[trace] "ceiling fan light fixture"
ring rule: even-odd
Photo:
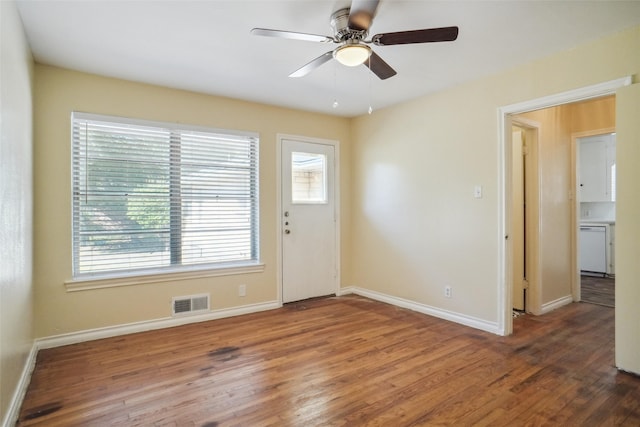
[[[346,44],[341,46],[334,51],[334,56],[337,61],[346,66],[353,67],[363,64],[368,59],[371,54],[371,49],[367,46],[363,44]]]

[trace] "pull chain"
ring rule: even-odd
[[[337,66],[334,62],[334,100],[332,106],[335,110],[336,109],[339,107],[339,104],[337,100]]]
[[[372,75],[371,66],[371,56],[370,54],[368,58],[369,76],[368,75],[369,82],[368,80],[369,86],[369,103],[368,114],[371,115],[373,111],[371,99],[372,99],[372,78],[371,73]]]

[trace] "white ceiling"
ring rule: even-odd
[[[303,78],[288,78],[289,74],[316,57],[332,49],[335,45],[249,35],[253,27],[332,35],[329,19],[333,12],[350,4],[350,0],[202,0],[198,1],[18,0],[18,6],[36,62],[102,75],[286,107],[349,117],[367,113],[370,103],[375,110],[487,75],[640,24],[640,1],[421,1],[381,0],[369,34],[458,25],[461,30],[457,42],[373,47],[376,52],[399,73],[382,82],[365,67],[347,68],[332,60]],[[338,100],[338,108],[333,108],[333,100]]]

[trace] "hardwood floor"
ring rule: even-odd
[[[614,309],[577,302],[540,317],[525,315],[514,319],[514,335],[505,338],[356,296],[342,296],[288,305],[278,310],[83,343],[41,351],[23,406],[18,426],[280,426],[559,425],[593,426],[598,425],[640,425],[640,378],[617,371],[613,365]]]
[[[609,307],[615,307],[615,279],[610,277],[596,277],[583,275],[581,278],[581,301],[589,303],[603,305]]]

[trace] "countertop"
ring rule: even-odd
[[[592,226],[605,225],[615,225],[615,220],[608,219],[586,218],[582,218],[584,219],[580,219],[580,225]]]

